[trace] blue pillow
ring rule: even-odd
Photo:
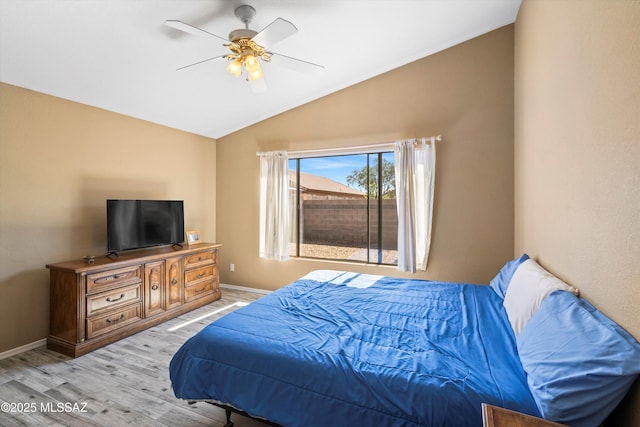
[[[565,291],[555,291],[549,295],[517,337],[517,347],[530,389],[540,411],[544,418],[577,427],[597,427],[615,408],[623,398],[640,372],[640,344],[628,333],[585,300]]]
[[[529,259],[529,256],[525,253],[518,258],[508,261],[505,265],[496,276],[490,283],[491,288],[502,298],[505,299],[506,292],[512,277],[519,265],[523,262]]]

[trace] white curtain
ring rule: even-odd
[[[260,231],[259,254],[261,258],[280,260],[286,260],[289,256],[289,240],[288,236],[289,226],[289,181],[287,152],[283,151],[260,153]]]
[[[420,143],[414,140],[397,142],[394,147],[395,161],[396,193],[398,216],[398,267],[399,271],[415,273],[417,269],[426,270],[430,250],[433,207],[435,168],[435,138],[431,138],[429,145],[424,138]]]

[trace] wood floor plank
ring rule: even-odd
[[[185,427],[223,426],[226,422],[225,412],[221,408],[202,402],[191,405],[175,397],[171,388],[168,367],[172,356],[186,340],[210,323],[237,308],[236,303],[256,301],[262,294],[232,289],[224,289],[220,300],[77,358],[73,359],[42,347],[25,352],[0,361],[0,403],[25,404],[36,411],[0,412],[0,425],[11,427],[25,426],[106,427],[134,426]],[[234,414],[233,419],[236,427],[263,427],[262,423]],[[169,331],[172,327],[184,324],[180,329]]]

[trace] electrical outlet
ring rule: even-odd
[[[233,272],[235,271],[235,264],[231,263],[229,266],[230,271]]]

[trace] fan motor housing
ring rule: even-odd
[[[240,39],[246,38],[247,39],[252,39],[257,33],[258,32],[253,30],[247,29],[237,29],[230,32],[228,38],[231,41],[236,41]]]

